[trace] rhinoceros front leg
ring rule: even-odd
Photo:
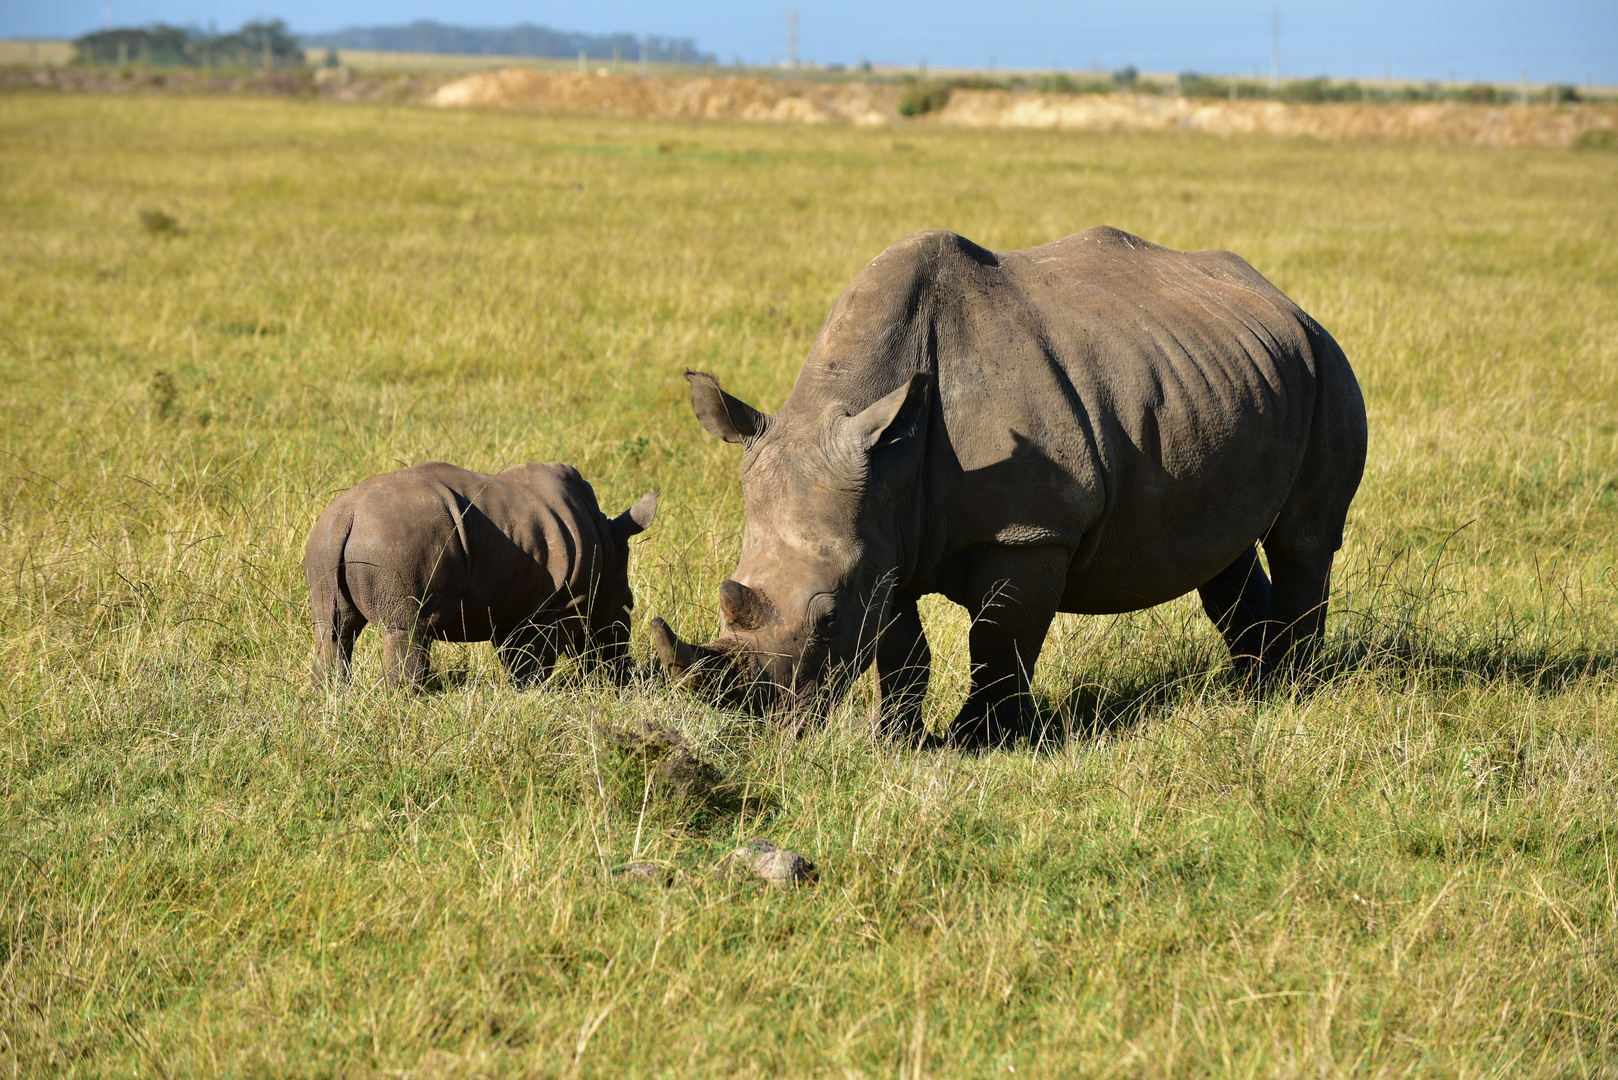
[[[553,625],[528,624],[511,631],[497,630],[495,635],[497,655],[511,682],[517,689],[529,689],[545,679],[549,675],[559,653],[558,629]]]
[[[1060,547],[984,549],[973,557],[967,573],[967,605],[972,620],[968,638],[972,669],[970,694],[949,732],[950,743],[970,750],[998,746],[1032,731],[1034,715],[1029,683],[1062,592],[1072,554]]]
[[[917,607],[917,598],[896,596],[889,603],[888,620],[878,637],[875,660],[882,733],[886,736],[917,742],[925,736],[922,708],[930,677],[931,653]]]

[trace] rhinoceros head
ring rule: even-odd
[[[733,575],[719,587],[719,609],[724,630],[707,646],[686,646],[659,619],[653,622],[654,643],[670,674],[706,683],[756,706],[802,707],[832,701],[870,661],[888,597],[899,567],[921,461],[918,418],[925,412],[928,376],[920,372],[864,408],[853,409],[796,394],[778,414],[766,415],[725,392],[711,375],[688,371],[695,414],[710,434],[743,447],[741,471],[745,519],[741,558]]]

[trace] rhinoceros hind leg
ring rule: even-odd
[[[1267,635],[1273,636],[1271,584],[1258,560],[1256,546],[1250,546],[1243,554],[1198,589],[1204,610],[1222,635],[1230,651],[1237,677],[1245,682],[1261,671]]]
[[[972,750],[998,746],[1032,732],[1035,711],[1028,686],[1062,593],[1071,553],[1059,547],[993,548],[974,555],[968,571],[969,647],[972,667],[971,691],[949,732],[951,744]]]
[[[330,622],[322,620],[316,624],[317,653],[313,680],[317,688],[336,682],[346,683],[350,679],[353,648],[358,635],[367,624],[366,617],[350,605],[334,613]]]
[[[878,637],[875,659],[882,733],[888,737],[919,742],[925,735],[922,708],[930,677],[930,649],[919,614],[916,598],[895,596],[889,606],[889,620]]]
[[[405,688],[413,692],[423,690],[430,668],[430,651],[431,639],[418,634],[411,629],[388,628],[384,633],[384,653],[383,660],[384,678],[388,685]]]
[[[1298,554],[1266,544],[1266,553],[1273,574],[1272,593],[1272,616],[1276,628],[1266,646],[1263,665],[1266,673],[1285,668],[1298,671],[1308,667],[1325,621],[1329,591],[1331,567],[1334,553],[1329,551]]]
[[[528,689],[543,681],[550,673],[558,654],[558,642],[554,628],[530,625],[508,633],[497,635],[497,655],[513,685],[521,689]]]

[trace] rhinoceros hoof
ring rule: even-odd
[[[815,864],[796,853],[759,838],[750,838],[744,846],[738,848],[722,859],[715,869],[719,876],[740,877],[754,876],[779,889],[789,889],[818,881],[818,871]]]

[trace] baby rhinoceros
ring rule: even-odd
[[[593,489],[571,465],[555,463],[517,465],[490,476],[438,461],[364,480],[341,497],[319,518],[310,536],[304,561],[318,646],[317,683],[348,676],[355,637],[371,622],[384,634],[384,671],[388,683],[419,689],[427,676],[431,642],[491,640],[513,683],[526,687],[546,677],[560,650],[607,666],[617,678],[625,673],[632,597],[627,575],[628,540],[652,524],[657,496],[652,492],[611,521],[600,511]]]

